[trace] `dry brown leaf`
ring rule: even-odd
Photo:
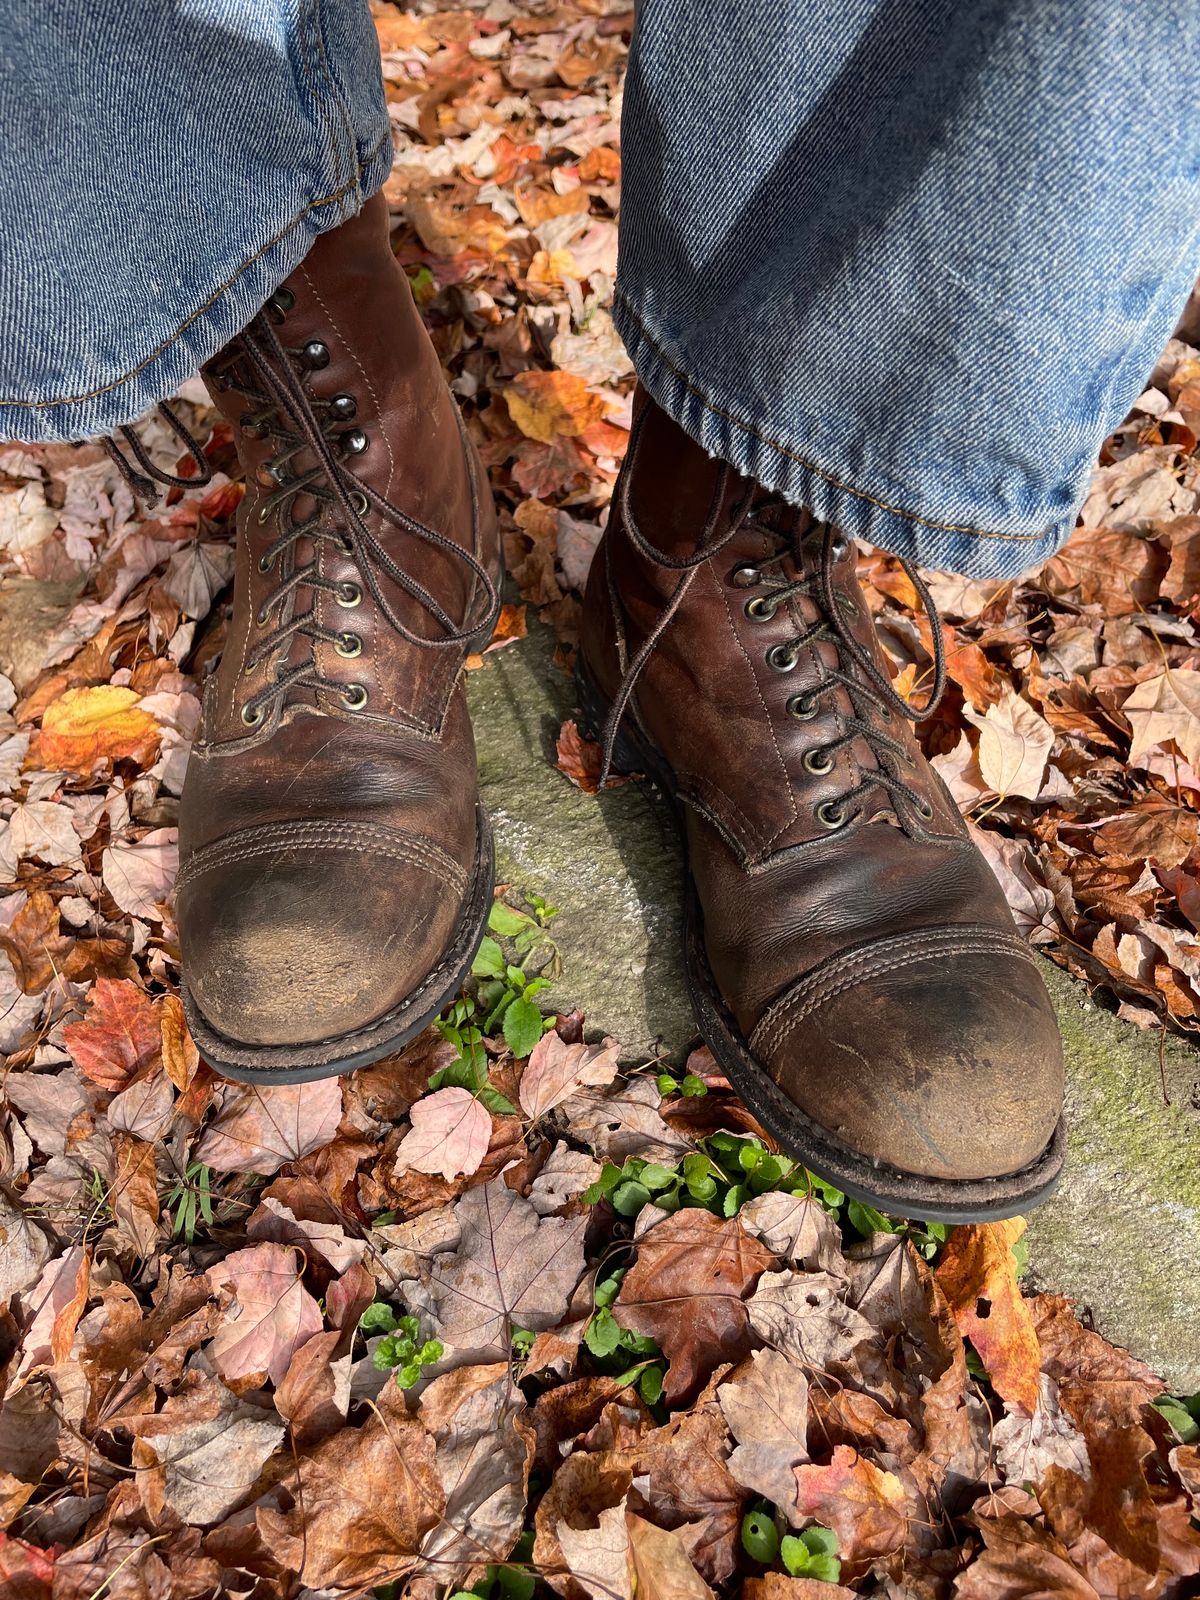
[[[332,1078],[297,1085],[226,1085],[221,1092],[220,1110],[206,1128],[194,1153],[195,1159],[223,1172],[274,1173],[280,1166],[320,1149],[334,1138],[341,1118],[342,1088],[340,1079]]]
[[[1128,759],[1131,765],[1156,746],[1173,741],[1186,760],[1193,765],[1200,764],[1200,672],[1174,667],[1140,683],[1124,701],[1121,708],[1134,732]]]
[[[62,1035],[72,1059],[83,1074],[106,1089],[117,1091],[126,1088],[133,1080],[154,1069],[161,1059],[162,1037],[158,1008],[133,981],[99,978],[90,992],[85,1020],[65,1026]]]
[[[323,1323],[317,1304],[300,1281],[301,1259],[296,1249],[267,1241],[235,1252],[207,1272],[213,1292],[226,1294],[225,1321],[209,1348],[217,1373],[236,1382],[264,1375],[281,1384],[297,1350],[309,1339],[322,1331]]]
[[[979,767],[985,783],[1000,796],[1014,795],[1035,800],[1041,791],[1048,758],[1054,742],[1054,730],[1028,703],[1007,686],[983,716],[968,707],[964,707],[963,716],[980,730],[978,750]]]
[[[410,1170],[439,1175],[449,1180],[461,1175],[469,1176],[477,1170],[487,1152],[492,1133],[492,1118],[483,1103],[465,1087],[449,1086],[420,1098],[410,1110],[411,1128],[396,1150],[395,1169],[397,1175]]]
[[[636,1261],[623,1280],[613,1312],[622,1325],[655,1338],[671,1362],[663,1388],[669,1404],[678,1405],[690,1399],[716,1364],[741,1360],[749,1352],[751,1332],[746,1302],[763,1272],[774,1266],[776,1258],[734,1218],[724,1220],[700,1209],[684,1209],[664,1219],[640,1242]]]
[[[584,1087],[605,1088],[612,1082],[616,1074],[620,1052],[620,1045],[609,1041],[603,1046],[588,1046],[582,1043],[566,1044],[553,1029],[544,1035],[531,1052],[520,1079],[519,1098],[521,1107],[528,1117],[538,1119]]]
[[[777,1504],[787,1514],[792,1504],[795,1490],[794,1468],[810,1459],[807,1444],[808,1408],[808,1382],[803,1371],[777,1352],[767,1349],[752,1352],[749,1363],[740,1368],[717,1389],[718,1405],[737,1444],[728,1461],[728,1471],[741,1486]]]

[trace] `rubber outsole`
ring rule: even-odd
[[[752,1052],[719,993],[705,950],[702,912],[687,863],[686,831],[679,827],[685,858],[685,974],[697,1027],[725,1076],[755,1116],[786,1153],[850,1196],[881,1211],[914,1220],[953,1224],[1002,1220],[1040,1204],[1054,1192],[1062,1175],[1065,1153],[1065,1124],[1061,1116],[1049,1143],[1038,1160],[1020,1172],[987,1179],[946,1179],[905,1172],[876,1162],[838,1141],[784,1094]],[[646,773],[667,800],[678,824],[678,806],[666,760],[633,728],[621,730],[614,748],[614,765],[623,770]],[[585,729],[595,737],[606,720],[608,707],[580,656],[575,682]]]
[[[454,935],[442,958],[413,993],[369,1025],[335,1037],[302,1045],[260,1046],[230,1039],[210,1026],[184,983],[181,993],[189,1029],[203,1059],[218,1073],[235,1081],[262,1084],[298,1084],[346,1074],[400,1050],[429,1025],[462,988],[486,932],[494,890],[494,850],[490,818],[482,805],[477,806],[476,852],[467,894]]]

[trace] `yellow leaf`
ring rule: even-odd
[[[582,377],[563,371],[528,371],[517,376],[504,395],[513,421],[527,437],[548,444],[560,435],[577,436],[604,417],[604,401],[600,396],[590,393]]]
[[[147,765],[157,752],[160,726],[151,714],[138,706],[139,694],[128,688],[105,685],[67,690],[47,708],[43,718],[39,754],[45,767],[88,775],[108,761],[131,758]]]

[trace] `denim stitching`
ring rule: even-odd
[[[1004,533],[935,521],[891,504],[848,484],[747,422],[713,403],[671,359],[648,329],[626,293],[618,287],[614,292],[636,324],[642,337],[658,359],[709,412],[754,437],[760,442],[817,476],[837,489],[869,503],[881,510],[914,523],[937,530],[1014,543],[1036,543],[1046,536],[1042,533],[1025,535]]]
[[[342,199],[358,186],[366,169],[384,146],[385,140],[381,139],[359,164],[354,178],[336,192],[309,203],[282,229],[249,257],[168,337],[137,364],[110,382],[85,393],[40,400],[0,398],[0,405],[24,409],[50,409],[58,406],[84,403],[119,388],[158,359],[217,301],[246,270],[293,231],[310,212],[321,209]]]

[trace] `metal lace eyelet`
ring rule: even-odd
[[[766,657],[767,663],[773,671],[781,673],[789,672],[795,668],[799,659],[798,655],[792,646],[780,644],[772,647],[767,653]]]
[[[265,553],[259,557],[257,564],[259,572],[265,574],[271,571],[274,565],[275,559],[274,554],[269,554]]]
[[[799,721],[805,721],[810,720],[818,714],[821,709],[818,696],[814,693],[806,693],[793,696],[788,700],[786,708],[789,716]]]
[[[361,655],[363,650],[363,642],[361,637],[351,632],[342,632],[334,646],[335,653],[344,659],[352,659]]]
[[[336,603],[347,610],[358,606],[361,602],[363,597],[361,588],[353,582],[346,582],[339,585],[335,594]]]
[[[347,534],[343,530],[338,530],[335,540],[335,544],[338,551],[342,554],[348,557],[353,555],[354,549],[352,542]]]
[[[744,607],[744,614],[753,621],[769,621],[775,616],[778,604],[769,597],[763,596],[756,596],[747,601]]]
[[[241,432],[247,437],[260,440],[266,436],[266,428],[262,423],[250,417],[243,417],[239,424]]]
[[[327,407],[329,415],[336,420],[343,421],[352,421],[356,414],[356,402],[353,396],[347,393],[339,393],[331,398]]]
[[[366,495],[358,490],[350,491],[349,498],[350,504],[359,516],[365,516],[370,508]]]
[[[257,514],[257,521],[259,525],[264,525],[269,519],[273,512],[274,508],[268,501],[261,506]]]
[[[268,607],[264,606],[257,612],[255,620],[257,626],[261,628],[267,626],[269,622],[269,611]]]
[[[927,822],[933,819],[934,812],[933,807],[929,801],[923,797],[914,797],[914,806],[918,815],[922,820]]]
[[[322,340],[314,339],[307,342],[302,348],[301,357],[306,367],[312,370],[321,369],[328,365],[330,358],[328,347]]]
[[[369,448],[369,440],[365,431],[360,428],[355,428],[341,435],[340,442],[343,453],[347,455],[356,455],[364,453]]]
[[[757,584],[761,578],[761,573],[758,567],[749,563],[740,563],[733,568],[728,580],[731,586],[737,588],[746,588]]]
[[[805,752],[802,760],[802,764],[807,772],[816,775],[825,775],[833,770],[835,763],[835,757],[825,747],[819,747]]]
[[[830,546],[831,559],[835,562],[839,562],[845,558],[851,547],[849,541],[844,534],[838,533],[834,538]]]
[[[859,608],[856,602],[848,596],[839,592],[837,597],[837,602],[846,613],[851,616],[857,617],[859,613]]]
[[[241,711],[241,720],[248,727],[252,728],[257,726],[262,722],[264,715],[262,707],[246,704]]]
[[[343,690],[340,697],[344,706],[350,710],[360,710],[367,704],[368,692],[362,684],[350,684]]]
[[[281,319],[287,315],[293,308],[295,303],[295,295],[285,287],[280,286],[271,296],[267,305],[274,311],[279,313]]]
[[[834,801],[824,801],[815,808],[815,815],[819,823],[825,828],[831,830],[841,826],[846,818],[844,807],[838,802]]]
[[[270,488],[279,487],[282,481],[279,475],[279,469],[276,464],[268,462],[256,469],[255,478],[258,484],[263,487]]]

